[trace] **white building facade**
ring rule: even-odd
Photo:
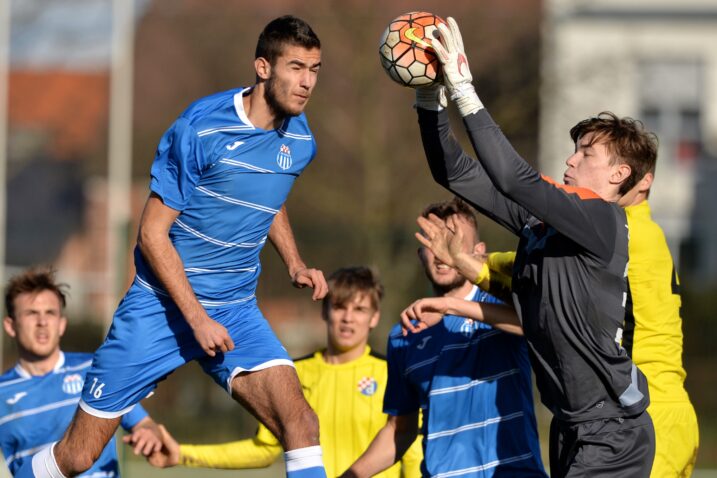
[[[650,199],[654,218],[664,229],[676,262],[685,264],[693,274],[707,282],[717,282],[717,3],[713,0],[685,0],[680,2],[659,0],[546,0],[545,12],[541,91],[540,164],[543,172],[560,180],[565,167],[564,161],[574,149],[567,131],[578,121],[606,110],[640,119],[659,136],[660,146],[656,176]]]

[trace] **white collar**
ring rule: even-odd
[[[255,127],[248,118],[245,111],[244,107],[243,100],[244,93],[252,89],[253,87],[244,88],[234,95],[234,104],[237,115],[242,122],[254,128]]]
[[[473,286],[470,291],[465,297],[464,299],[467,301],[472,301],[474,298],[477,292],[478,287],[476,286],[478,285],[473,285]]]
[[[15,372],[23,378],[32,378],[35,376],[31,374],[21,366],[19,360],[15,366]],[[52,371],[54,373],[56,373],[62,369],[65,364],[65,357],[64,352],[60,351],[59,357]]]

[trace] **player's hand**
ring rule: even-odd
[[[442,111],[447,106],[446,89],[444,85],[440,83],[434,83],[433,85],[421,87],[415,89],[416,107],[432,111]]]
[[[403,336],[407,336],[408,332],[414,333],[418,333],[440,322],[448,309],[448,299],[444,297],[422,298],[414,302],[401,312],[400,316]]]
[[[472,77],[465,52],[462,37],[456,22],[452,17],[448,17],[447,26],[443,24],[438,25],[439,37],[432,40],[432,45],[442,65],[443,77],[451,99],[455,101],[463,117],[481,110],[483,106],[472,84]]]
[[[313,289],[312,300],[318,300],[323,299],[327,294],[329,290],[327,282],[322,271],[318,269],[304,267],[295,272],[291,275],[293,285],[298,288],[310,287]]]
[[[147,457],[149,464],[155,467],[162,468],[166,468],[174,466],[179,463],[181,455],[179,443],[172,437],[163,425],[157,425],[161,434],[162,444],[161,448],[158,451]]]
[[[195,338],[205,353],[211,357],[215,357],[218,352],[224,353],[234,349],[234,343],[225,327],[207,316],[194,323],[190,323]]]
[[[159,452],[162,447],[162,439],[160,430],[157,424],[148,417],[146,417],[132,428],[131,432],[123,437],[123,442],[132,447],[135,455],[141,455],[147,457],[154,453]]]
[[[453,216],[449,217],[447,221],[442,220],[433,214],[429,214],[428,219],[421,216],[417,217],[417,222],[423,233],[416,233],[415,236],[420,243],[427,248],[442,262],[450,267],[456,267],[456,259],[459,254],[464,253],[464,237],[462,229],[457,227]]]

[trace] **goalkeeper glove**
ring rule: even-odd
[[[416,88],[415,92],[416,96],[416,101],[415,106],[426,110],[437,111],[442,111],[447,106],[447,102],[444,84],[437,83],[429,86]]]
[[[462,38],[456,22],[452,17],[447,17],[448,26],[441,23],[438,27],[440,37],[432,40],[432,45],[442,65],[444,81],[450,95],[451,100],[454,100],[463,118],[484,108],[472,84],[472,77],[464,49]]]

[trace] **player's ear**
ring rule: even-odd
[[[476,243],[473,248],[473,253],[474,255],[483,256],[486,254],[486,247],[485,243],[481,241],[481,242]]]
[[[9,337],[14,338],[16,337],[15,325],[15,321],[12,317],[6,316],[3,320],[3,327],[5,332]]]
[[[641,192],[647,192],[651,188],[654,178],[654,177],[653,173],[649,172],[645,174],[645,175],[638,183],[640,193]]]
[[[60,318],[59,329],[59,336],[62,337],[66,331],[67,321],[66,317],[64,315]]]
[[[376,310],[373,314],[371,318],[369,323],[369,327],[370,329],[374,329],[378,324],[380,320],[380,311]]]
[[[262,57],[260,57],[255,59],[254,63],[257,76],[259,78],[262,80],[267,80],[271,75],[271,66],[269,61]]]
[[[610,176],[610,182],[615,185],[619,185],[629,178],[632,173],[632,168],[628,165],[624,163],[619,163],[613,170]]]

